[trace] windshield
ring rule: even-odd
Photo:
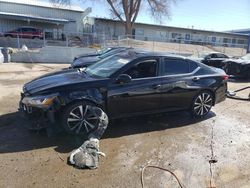
[[[125,59],[123,56],[119,55],[114,55],[101,60],[94,64],[86,68],[84,72],[86,72],[88,75],[96,77],[108,78],[110,76],[122,67],[126,65],[126,64],[130,62],[130,59],[125,57]]]
[[[100,48],[102,49],[98,50],[98,54],[100,54],[101,55],[106,53],[110,51],[112,49],[110,48]]]
[[[250,53],[248,54],[244,55],[246,56],[241,57],[241,59],[246,60],[250,60]]]
[[[108,51],[107,51],[98,57],[101,57],[99,58],[103,59],[107,57],[115,54],[121,51],[119,50],[121,49],[117,48],[115,49],[111,49]]]
[[[201,52],[203,53],[194,54],[190,57],[195,58],[204,58],[208,55],[210,54],[206,52]]]
[[[200,53],[199,56],[200,58],[204,58],[208,55],[210,54],[208,53]]]

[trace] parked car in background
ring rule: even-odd
[[[21,38],[38,39],[43,39],[43,31],[37,28],[33,27],[21,27],[19,28],[18,28],[12,31],[5,32],[4,35],[6,37],[16,37],[14,38],[18,37]]]
[[[125,47],[112,47],[102,51],[100,54],[94,55],[84,55],[77,58],[73,61],[70,67],[71,68],[82,68],[87,67],[92,64],[97,62],[98,61],[107,57],[123,51],[131,48]]]
[[[224,71],[229,75],[232,75],[238,77],[246,78],[250,78],[250,53],[242,57],[237,59],[228,59],[224,61],[223,62],[224,65],[223,66]]]
[[[228,56],[222,53],[218,52],[204,52],[198,55],[198,58],[195,59],[199,61],[202,63],[206,64],[206,65],[218,68],[222,68],[223,67],[223,63],[222,62],[230,57],[228,57]]]
[[[27,116],[36,123],[36,128],[39,129],[39,121],[46,121],[45,125],[49,126],[49,122],[59,121],[65,130],[71,134],[80,134],[87,135],[97,128],[100,121],[95,109],[100,108],[107,114],[109,119],[113,119],[139,115],[181,110],[188,110],[196,117],[200,118],[206,116],[214,105],[226,99],[228,77],[223,70],[211,67],[205,65],[180,56],[137,50],[127,50],[103,59],[83,70],[77,69],[70,69],[42,76],[24,85],[20,103],[20,110]]]
[[[118,47],[109,47],[105,48],[102,48],[99,50],[93,53],[85,54],[81,54],[75,57],[74,60],[74,61],[80,58],[83,58],[91,56],[99,56],[109,52],[110,51],[116,48],[120,48]]]

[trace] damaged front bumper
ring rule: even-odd
[[[55,117],[56,111],[54,107],[54,105],[48,105],[44,106],[38,105],[36,106],[33,104],[28,103],[27,100],[23,100],[27,97],[22,93],[21,95],[21,99],[19,103],[19,109],[18,109],[22,117],[29,121],[26,122],[28,123],[25,123],[25,127],[32,130],[40,130],[49,127],[56,122],[56,118]]]

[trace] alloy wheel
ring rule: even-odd
[[[98,126],[99,122],[99,117],[96,112],[94,107],[89,105],[79,105],[70,111],[70,112],[67,119],[67,123],[69,130],[76,133],[77,134],[85,134],[90,132],[96,128]]]
[[[212,107],[213,103],[213,99],[210,93],[204,92],[200,94],[199,94],[197,98],[195,100],[193,109],[196,115],[199,116],[203,116],[207,114],[210,110]]]

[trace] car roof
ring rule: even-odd
[[[173,54],[166,52],[162,52],[152,51],[141,49],[135,49],[131,48],[125,51],[125,52],[129,54],[134,57],[133,59],[140,57],[145,57],[149,56],[158,57],[167,57],[172,58],[187,59],[186,57],[178,55]]]
[[[200,52],[203,53],[207,53],[208,55],[211,54],[224,54],[221,52],[214,51],[210,52]]]

